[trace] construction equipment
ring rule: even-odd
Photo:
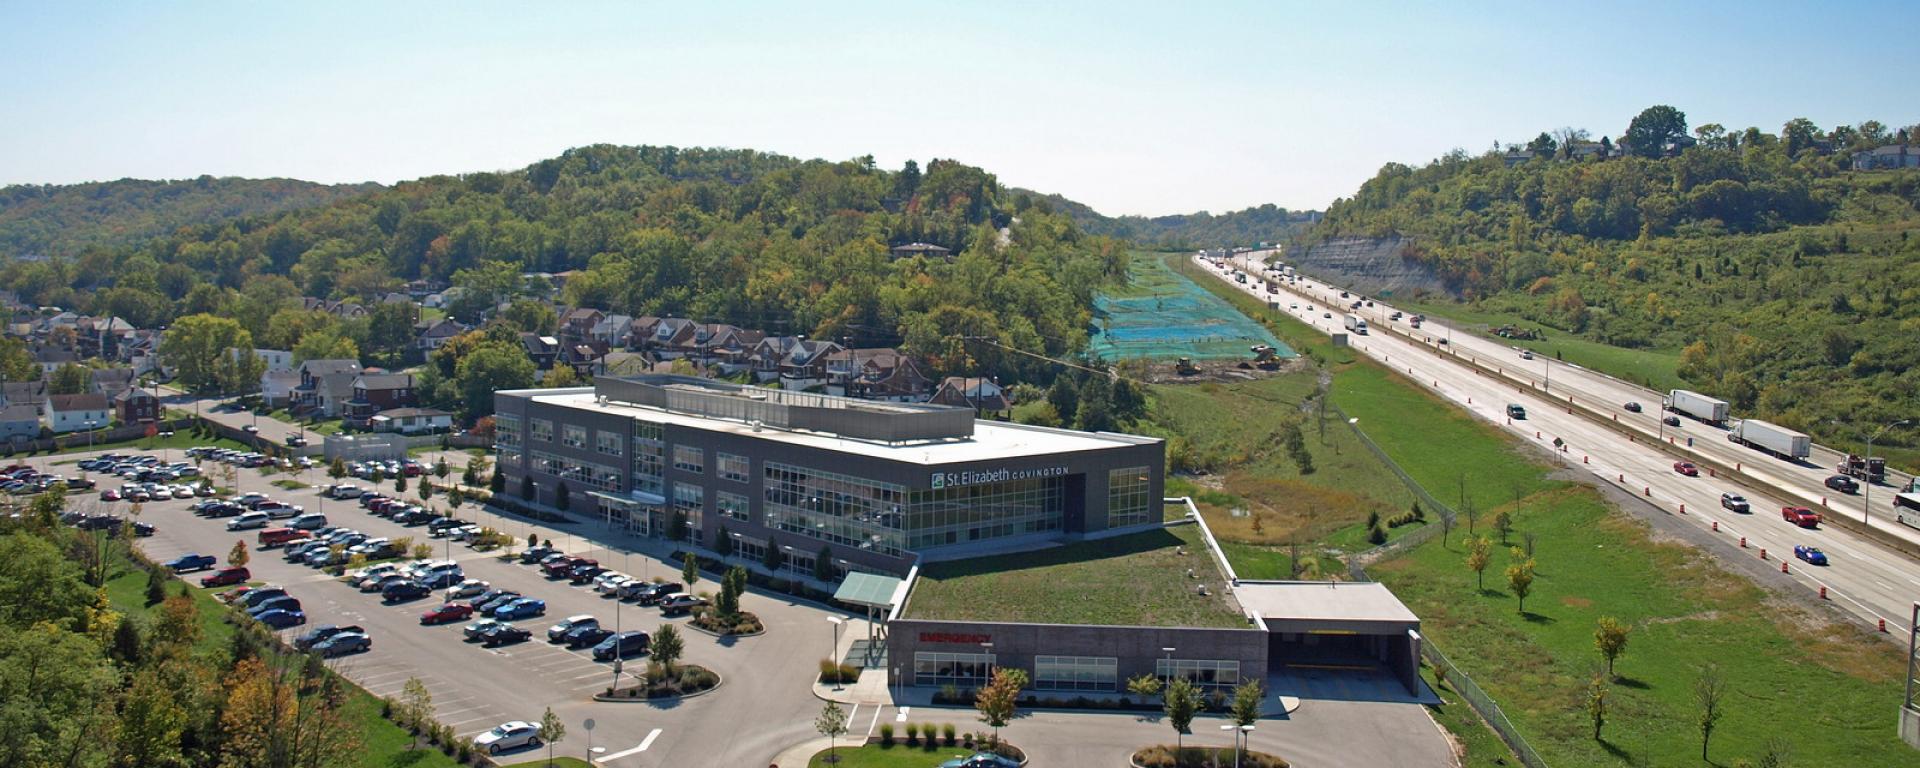
[[[1518,327],[1510,324],[1493,329],[1493,333],[1502,338],[1517,340],[1539,340],[1541,336],[1540,332],[1535,329]]]
[[[1270,345],[1261,344],[1249,347],[1254,356],[1253,364],[1261,369],[1272,370],[1277,369],[1281,362],[1277,349]]]
[[[1179,357],[1175,364],[1175,370],[1178,375],[1185,376],[1189,376],[1199,374],[1200,370],[1189,357]]]

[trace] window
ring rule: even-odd
[[[1035,657],[1034,689],[1043,690],[1082,691],[1115,691],[1117,684],[1117,657],[1051,656],[1041,655]]]
[[[746,496],[739,494],[719,490],[716,494],[716,507],[723,516],[732,519],[744,521],[751,521],[750,499]]]
[[[673,449],[673,464],[676,470],[692,473],[704,473],[704,449],[676,444]]]
[[[914,656],[914,685],[938,686],[951,685],[964,689],[979,688],[987,682],[991,665],[991,657],[985,654],[916,652]]]
[[[906,494],[904,486],[775,462],[763,464],[765,525],[819,540],[897,556],[904,550],[903,515],[901,511]]]
[[[531,436],[533,440],[547,442],[551,442],[553,438],[553,421],[545,419],[533,419],[531,422]]]
[[[909,546],[916,550],[1052,531],[1060,529],[1065,507],[1064,477],[1051,477],[909,492],[905,526],[910,535]]]
[[[533,470],[555,476],[563,480],[605,491],[620,491],[621,476],[619,468],[575,459],[542,451],[533,451]]]
[[[748,458],[740,455],[723,452],[716,452],[717,474],[723,479],[736,482],[747,483],[750,473],[750,462]]]
[[[636,420],[634,427],[632,466],[634,490],[663,497],[665,492],[663,477],[664,465],[664,450],[663,429],[660,424]]]
[[[1107,526],[1111,528],[1143,524],[1152,521],[1153,504],[1150,497],[1151,477],[1149,467],[1142,466],[1110,470],[1108,476]]]
[[[677,514],[683,515],[687,521],[690,539],[697,544],[702,543],[703,537],[704,487],[676,482],[673,486],[673,506]]]
[[[562,425],[562,441],[564,445],[574,448],[585,448],[587,431],[584,427],[574,425]]]
[[[1170,679],[1174,675],[1186,678],[1201,688],[1225,689],[1237,686],[1239,682],[1239,662],[1234,660],[1172,659],[1156,659],[1156,675],[1163,679]]]
[[[522,426],[520,416],[509,414],[495,414],[495,430],[496,446],[518,446],[522,444]]]
[[[615,432],[601,431],[596,431],[596,449],[598,453],[618,457],[622,455],[623,436]]]

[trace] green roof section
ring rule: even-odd
[[[840,602],[885,610],[892,608],[894,597],[903,581],[899,578],[866,573],[853,572],[846,576],[834,594],[834,599]]]

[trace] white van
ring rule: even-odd
[[[234,531],[262,528],[266,527],[271,519],[266,512],[250,511],[242,514],[229,521],[227,525],[227,530]]]

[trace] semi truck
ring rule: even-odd
[[[1727,402],[1690,391],[1677,389],[1671,391],[1663,404],[1666,409],[1684,413],[1702,421],[1718,424],[1725,421],[1729,414]]]
[[[1351,314],[1345,315],[1345,326],[1349,331],[1359,335],[1365,335],[1368,333],[1367,322],[1362,318]]]
[[[1743,419],[1729,431],[1728,438],[1732,442],[1763,451],[1788,460],[1802,459],[1810,455],[1811,440],[1807,435],[1756,419]]]

